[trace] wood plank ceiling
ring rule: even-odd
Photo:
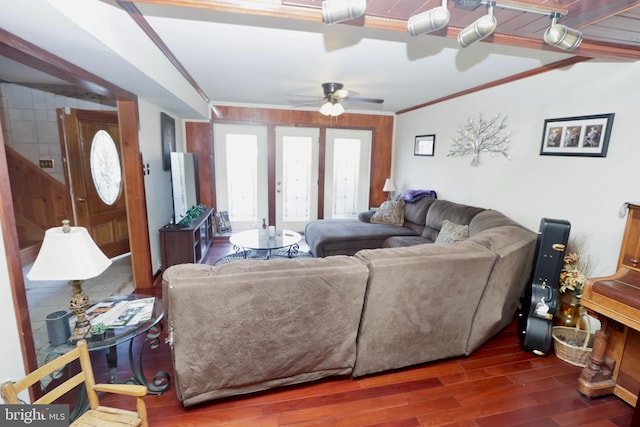
[[[554,0],[548,1],[524,0],[516,1],[498,1],[494,13],[498,21],[497,32],[484,41],[513,46],[553,50],[542,41],[542,37],[551,20],[546,15],[516,11],[500,8],[501,4],[521,5],[530,8],[558,11],[565,15],[559,22],[582,32],[585,37],[581,47],[573,51],[576,55],[595,58],[617,59],[634,61],[640,58],[640,2],[631,0]],[[228,0],[126,0],[134,2],[206,8],[242,13],[270,15],[298,19],[317,20],[322,18],[319,12],[322,6],[322,0],[259,0],[239,2]],[[400,31],[406,31],[406,21],[409,17],[441,5],[441,0],[368,0],[365,16],[347,23],[354,25]],[[473,10],[456,5],[454,1],[447,1],[451,17],[449,24],[446,28],[432,34],[455,38],[458,32],[484,14],[484,5]]]

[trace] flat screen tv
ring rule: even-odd
[[[195,153],[177,152],[171,152],[171,174],[173,198],[174,216],[174,223],[179,223],[186,215],[188,211],[199,204],[199,191],[197,155]]]

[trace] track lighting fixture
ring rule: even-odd
[[[493,8],[495,3],[491,2],[487,4],[487,14],[482,16],[473,23],[462,30],[458,35],[458,42],[460,46],[464,48],[485,38],[493,33],[497,26],[497,20],[493,14]]]
[[[447,0],[442,0],[442,5],[414,16],[410,17],[407,23],[408,32],[413,36],[428,33],[442,29],[448,24],[450,17],[450,13],[447,7]]]
[[[557,19],[561,16],[559,14],[555,13],[551,15],[552,22],[550,27],[545,30],[544,37],[545,43],[566,51],[571,51],[578,47],[582,41],[582,33],[579,31],[557,23]]]
[[[322,2],[322,11],[323,19],[326,24],[331,24],[358,18],[364,14],[366,9],[366,0],[326,0]]]
[[[497,27],[497,20],[493,14],[494,7],[544,15],[548,15],[552,20],[550,27],[544,32],[544,42],[552,46],[567,51],[575,50],[583,40],[582,32],[557,23],[558,19],[566,15],[567,10],[559,10],[542,6],[530,6],[524,3],[516,2],[511,3],[507,0],[503,4],[492,0],[454,0],[455,5],[466,9],[473,10],[483,4],[487,6],[487,13],[465,28],[458,33],[458,44],[464,48],[485,38],[494,33]],[[425,12],[410,17],[407,21],[407,31],[414,36],[439,30],[449,25],[450,13],[447,6],[447,0],[442,0],[441,5]],[[336,0],[323,2],[323,15],[325,14],[325,3],[336,3]],[[345,4],[353,3],[347,0]],[[324,22],[328,22],[326,16]]]

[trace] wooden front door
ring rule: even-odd
[[[94,111],[71,109],[64,117],[64,137],[66,144],[68,171],[74,207],[75,225],[85,227],[103,252],[110,258],[129,252],[129,241],[121,155],[122,151],[120,142],[117,113],[108,111]]]

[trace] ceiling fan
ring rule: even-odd
[[[355,97],[350,95],[353,93],[343,87],[345,86],[342,83],[332,82],[322,83],[322,85],[324,96],[318,100],[322,103],[319,111],[321,114],[329,116],[337,116],[341,114],[345,111],[342,101],[351,102],[370,103],[381,104],[385,101],[382,99]]]

